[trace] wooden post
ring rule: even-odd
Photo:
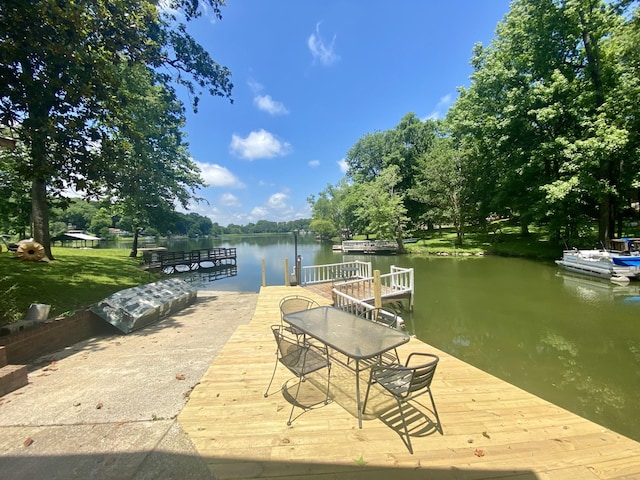
[[[265,287],[266,287],[266,272],[265,261],[263,258],[261,262],[262,281],[262,286]]]
[[[284,260],[284,264],[285,282],[285,286],[290,286],[290,282],[288,270],[289,270],[288,258],[285,258]]]
[[[373,282],[374,284],[374,307],[379,308],[383,307],[382,306],[381,289],[380,270],[374,270]]]

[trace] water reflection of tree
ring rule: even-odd
[[[590,353],[582,356],[575,343],[556,333],[548,332],[540,339],[540,353],[545,355],[554,354],[561,367],[553,377],[552,388],[547,399],[558,405],[570,408],[576,413],[599,423],[604,423],[616,430],[624,432],[629,421],[624,414],[619,413],[624,411],[627,396],[622,386],[627,383],[616,378],[615,373],[601,367],[602,359],[598,354]],[[606,350],[612,350],[610,344]]]

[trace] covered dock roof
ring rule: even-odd
[[[63,247],[67,243],[74,243],[74,246],[80,246],[87,247],[87,242],[91,242],[89,246],[93,247],[95,242],[99,242],[102,238],[80,232],[66,232],[51,238],[52,243],[60,242]]]

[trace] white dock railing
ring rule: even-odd
[[[361,300],[339,292],[335,297],[335,301],[334,306],[341,309],[366,318],[370,318],[370,312],[374,310],[374,306]],[[394,313],[384,310],[380,312],[384,319],[385,318],[391,320],[395,319],[395,328],[404,329],[406,324],[402,318]]]
[[[348,302],[352,299],[359,299],[359,303],[365,303],[370,304],[379,295],[381,299],[388,298],[396,298],[409,297],[410,301],[409,309],[413,311],[414,283],[414,272],[413,268],[404,268],[391,265],[391,273],[385,274],[379,276],[379,285],[374,281],[374,277],[370,277],[357,279],[336,283],[333,288],[336,304],[343,301],[339,298],[344,297],[344,302]]]
[[[371,262],[352,261],[339,263],[321,265],[303,266],[301,270],[301,286],[316,284],[367,278],[372,276],[372,267]]]
[[[381,302],[386,298],[409,298],[409,309],[413,311],[414,285],[414,268],[404,268],[391,265],[389,274],[379,275],[378,271],[374,277],[371,262],[354,261],[331,264],[301,267],[302,286],[333,282],[333,289],[334,305],[339,308],[355,312],[366,312],[374,308],[376,294]],[[376,286],[375,278],[380,278]]]

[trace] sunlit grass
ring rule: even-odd
[[[433,255],[465,255],[494,254],[508,256],[519,256],[544,259],[555,259],[562,255],[562,247],[549,241],[548,235],[545,229],[532,226],[528,235],[522,235],[519,226],[513,224],[508,220],[501,220],[490,223],[487,227],[469,227],[465,229],[463,244],[458,246],[454,227],[445,227],[432,230],[421,230],[416,232],[408,233],[406,237],[414,236],[419,238],[418,243],[406,243],[405,247],[408,253],[412,254]],[[366,235],[354,236],[354,240],[365,240]],[[375,239],[371,235],[369,239]]]
[[[493,222],[487,229],[475,228],[470,228],[465,231],[463,245],[456,245],[456,234],[454,228],[445,228],[429,232],[421,232],[421,238],[418,243],[405,245],[409,252],[415,254],[473,254],[495,254],[509,256],[521,256],[545,259],[555,259],[561,255],[562,248],[550,242],[547,234],[543,229],[532,228],[528,235],[522,235],[519,227],[503,222]]]
[[[18,286],[13,291],[12,299],[19,311],[25,313],[31,303],[42,303],[51,305],[51,316],[59,315],[89,306],[119,290],[155,281],[158,277],[139,268],[140,260],[128,257],[129,249],[82,249],[54,247],[53,252],[55,260],[49,263],[21,261],[13,252],[0,252],[0,288],[6,290],[13,285]]]

